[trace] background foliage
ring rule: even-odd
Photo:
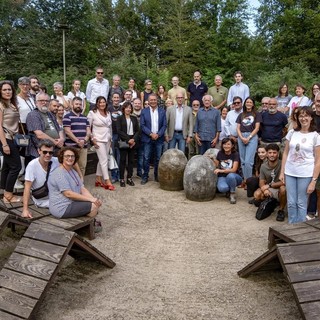
[[[212,86],[214,74],[222,74],[225,86],[230,86],[233,82],[232,74],[237,70],[242,70],[254,96],[259,99],[265,95],[275,95],[280,82],[287,81],[292,89],[298,80],[308,87],[319,78],[320,70],[319,50],[320,26],[320,2],[308,0],[260,0],[259,10],[255,11],[249,6],[248,0],[70,0],[2,0],[0,4],[0,77],[14,80],[23,75],[37,74],[50,90],[53,82],[63,80],[62,65],[62,31],[58,28],[59,24],[67,24],[66,38],[67,88],[69,88],[73,79],[78,78],[85,83],[94,76],[94,68],[98,65],[102,65],[109,80],[116,73],[122,75],[124,87],[129,76],[135,77],[141,90],[145,78],[151,78],[155,84],[164,84],[168,89],[172,75],[179,75],[182,85],[186,87],[196,69],[200,69],[206,82]],[[248,25],[250,19],[255,19],[256,31],[249,30]]]

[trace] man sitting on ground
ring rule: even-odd
[[[273,197],[280,201],[279,210],[276,219],[278,221],[284,221],[285,217],[284,209],[287,201],[286,198],[286,192],[285,185],[279,180],[279,176],[281,168],[281,162],[279,159],[279,152],[280,150],[278,144],[269,144],[266,146],[267,156],[267,160],[261,165],[260,172],[260,177],[259,184],[260,188],[256,190],[254,194],[254,198],[258,201],[262,201],[269,197]]]

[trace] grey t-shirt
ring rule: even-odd
[[[64,214],[67,208],[72,201],[72,200],[64,196],[62,192],[68,190],[75,192],[80,194],[81,188],[84,186],[77,172],[73,168],[70,172],[60,166],[52,172],[48,181],[49,193],[49,209],[50,213],[56,217],[61,218]]]
[[[265,180],[267,184],[280,181],[279,180],[279,176],[281,168],[281,162],[279,159],[278,162],[275,168],[270,168],[268,162],[269,161],[264,162],[261,166],[260,171],[260,180]]]
[[[45,133],[49,136],[54,139],[59,139],[59,132],[57,132],[57,131],[52,120],[51,119],[48,115],[47,113],[40,112],[40,114],[45,124]]]

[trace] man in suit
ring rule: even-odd
[[[193,128],[192,109],[188,106],[184,105],[184,96],[182,92],[177,92],[176,98],[177,104],[168,108],[166,113],[167,121],[167,128],[165,138],[169,144],[168,148],[171,149],[176,147],[176,144],[178,144],[178,149],[185,153],[186,142],[189,144],[192,138]]]
[[[148,98],[149,107],[142,110],[140,118],[141,136],[141,142],[144,147],[144,171],[141,182],[142,186],[148,182],[151,156],[153,154],[155,158],[154,161],[154,175],[155,181],[158,181],[158,166],[161,155],[164,140],[164,136],[166,128],[166,115],[164,109],[158,108],[157,101],[157,94],[151,93]]]

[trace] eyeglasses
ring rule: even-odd
[[[64,155],[64,158],[69,158],[74,159],[75,157],[75,155]]]
[[[37,100],[37,102],[44,103],[49,103],[49,100]]]
[[[98,74],[104,74],[104,72],[95,72]]]
[[[191,106],[200,106],[200,104],[194,104]]]
[[[175,97],[178,99],[183,99],[185,97]]]
[[[44,155],[50,154],[48,155],[53,155],[54,152],[52,151],[41,150]]]
[[[233,104],[237,105],[241,104],[241,102],[233,102]]]

